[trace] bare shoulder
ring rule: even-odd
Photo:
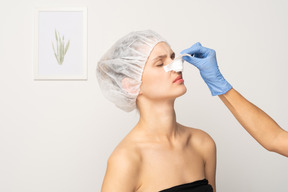
[[[108,163],[118,162],[118,160],[127,160],[131,163],[136,163],[140,161],[140,152],[136,145],[131,140],[124,138],[117,146],[111,154],[108,160]]]
[[[190,136],[190,143],[193,147],[194,148],[198,149],[199,152],[206,156],[205,154],[209,153],[215,153],[216,149],[216,145],[212,137],[206,132],[200,129],[195,128],[187,127],[184,126]]]
[[[107,162],[107,168],[102,187],[102,192],[124,191],[127,192],[136,190],[137,186],[141,162],[141,156],[139,151],[136,146],[128,139],[124,138],[118,145],[111,154]]]

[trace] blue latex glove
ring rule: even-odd
[[[208,86],[212,95],[213,96],[220,95],[225,93],[231,89],[232,87],[224,78],[220,72],[217,63],[216,56],[216,52],[212,49],[211,49],[204,47],[198,42],[189,48],[182,51],[181,50],[181,54],[188,54],[192,56],[183,56],[183,59],[197,67],[200,71],[201,76],[205,82]]]

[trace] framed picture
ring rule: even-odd
[[[77,8],[35,8],[35,30],[34,71],[34,79],[37,80],[66,80],[87,80],[87,7]]]

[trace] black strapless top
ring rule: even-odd
[[[199,180],[189,183],[187,183],[179,185],[166,189],[159,191],[160,192],[213,192],[213,189],[211,185],[209,183],[208,185],[208,180],[204,179],[203,180]]]

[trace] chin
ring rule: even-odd
[[[167,99],[170,100],[172,99],[173,100],[183,95],[187,92],[187,89],[185,85],[184,84],[180,86],[179,85],[176,89],[175,87],[171,89],[171,88],[166,89],[162,90],[159,90],[155,92],[152,91],[154,90],[145,91],[145,93],[144,92],[143,96],[151,100],[162,100],[162,101]],[[150,93],[148,94],[144,94],[146,93]]]
[[[184,85],[180,87],[179,87],[177,91],[177,93],[175,93],[175,96],[176,98],[181,96],[185,94],[187,91],[187,89],[185,85]]]

